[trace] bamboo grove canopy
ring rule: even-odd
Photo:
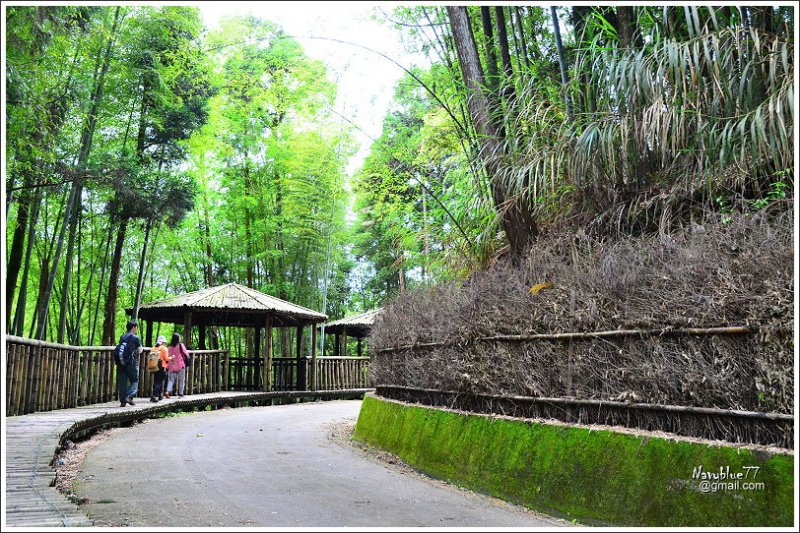
[[[235,283],[226,284],[155,301],[140,306],[138,317],[147,321],[179,324],[187,322],[199,326],[207,326],[264,327],[266,317],[271,317],[271,326],[276,327],[300,327],[323,322],[327,319],[326,315],[314,311]],[[133,310],[129,308],[125,310],[130,315]]]

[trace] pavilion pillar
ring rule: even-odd
[[[296,390],[301,391],[307,390],[306,379],[306,361],[302,354],[303,326],[297,326],[296,347],[297,377]]]
[[[256,385],[259,385],[255,388],[263,390],[263,381],[265,372],[262,366],[265,362],[260,359],[261,346],[260,348],[261,338],[260,328],[258,326],[254,328],[252,351],[253,349],[253,362],[256,369],[254,373],[254,377],[257,381]],[[250,334],[246,336],[250,339]]]
[[[145,338],[145,346],[149,347],[153,347],[153,320],[147,320]]]
[[[362,337],[358,337],[357,340],[357,351],[358,357],[362,357]]]
[[[262,386],[264,391],[270,391],[272,387],[272,318],[272,314],[267,314],[265,321],[265,336],[264,357]]]
[[[346,357],[348,353],[347,351],[347,347],[348,335],[346,326],[344,326],[342,330],[341,341],[342,341],[342,345],[340,349],[340,355],[344,357],[345,355]]]
[[[315,324],[312,324],[311,353],[310,383],[310,391],[317,391],[317,329]]]
[[[198,326],[199,332],[199,349],[204,350],[206,349],[206,326],[204,325],[200,325]]]
[[[336,333],[335,335],[334,350],[334,356],[339,358],[340,354],[340,333]]]
[[[191,345],[192,325],[192,315],[191,311],[185,311],[184,316],[184,343],[188,349]]]

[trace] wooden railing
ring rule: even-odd
[[[6,414],[10,416],[108,402],[117,399],[116,368],[113,357],[114,346],[72,346],[11,336],[6,336]],[[194,394],[232,390],[263,390],[262,378],[263,360],[259,358],[230,358],[228,350],[190,350],[193,364],[187,369],[185,393]],[[356,357],[318,357],[317,362],[317,390],[343,390],[369,387],[368,373],[369,359]],[[311,390],[311,357],[300,358],[272,358],[271,391],[290,391]],[[154,376],[145,370],[145,360],[149,349],[139,355],[139,382],[137,398],[150,398]]]
[[[262,377],[263,359],[259,357],[232,357],[230,360],[230,365],[228,374],[229,390],[244,391],[253,391],[262,390]]]
[[[792,414],[759,412],[675,405],[623,402],[607,400],[480,394],[464,391],[454,391],[418,388],[395,385],[378,385],[375,392],[378,396],[410,403],[526,419],[555,420],[570,424],[633,428],[638,430],[657,431],[715,441],[766,445],[794,449],[794,418]]]
[[[191,366],[187,368],[186,381],[186,394],[197,394],[229,390],[229,350],[189,350],[192,360]]]
[[[369,387],[368,372],[369,358],[349,357],[317,357],[317,390],[340,390]],[[311,386],[311,357],[301,358],[298,366],[298,358],[278,357],[272,359],[271,391],[309,390]],[[231,390],[262,390],[261,376],[263,365],[263,358],[231,358],[230,363]]]
[[[363,357],[321,357],[317,359],[317,390],[335,390],[370,387],[368,372],[370,359]]]
[[[305,383],[301,376],[298,376],[298,358],[272,358],[272,375],[271,390],[278,391],[307,390],[307,387],[301,384],[301,382]]]
[[[42,411],[61,409],[111,401],[117,399],[116,368],[113,358],[114,346],[72,346],[11,336],[6,336],[6,414],[10,416]],[[224,350],[190,350],[193,365],[187,370],[186,383],[186,393],[193,394],[228,390],[227,376],[228,352]],[[149,398],[152,391],[153,375],[145,371],[145,361],[148,350],[139,355],[139,382],[137,398]]]

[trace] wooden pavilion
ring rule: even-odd
[[[326,333],[333,333],[336,337],[334,345],[334,356],[345,356],[347,353],[347,341],[348,337],[355,337],[357,340],[357,353],[360,358],[362,355],[362,342],[364,338],[369,337],[376,318],[383,310],[379,308],[374,310],[351,317],[335,321],[324,325],[324,329]]]
[[[206,349],[206,335],[208,326],[229,326],[255,329],[254,354],[257,359],[263,347],[263,365],[259,365],[263,374],[261,381],[263,390],[271,389],[273,327],[297,328],[296,347],[298,366],[297,382],[305,384],[305,376],[298,374],[307,366],[298,362],[303,359],[302,344],[304,328],[311,327],[311,343],[310,390],[316,390],[316,324],[324,322],[328,316],[235,283],[229,283],[141,305],[138,314],[139,319],[146,321],[145,336],[145,345],[152,346],[153,323],[171,323],[177,326],[183,325],[184,341],[188,346],[191,342],[193,329],[197,329],[200,350]],[[126,309],[127,314],[132,315],[132,309]],[[262,341],[262,328],[264,332]]]

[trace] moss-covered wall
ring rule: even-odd
[[[653,437],[456,413],[433,408],[419,407],[368,396],[364,401],[355,432],[356,440],[388,451],[431,476],[557,516],[590,524],[665,526],[793,526],[793,456],[754,451],[730,446],[718,446]],[[748,473],[748,479],[739,480],[739,488],[728,486],[711,491],[713,481],[693,477],[693,470],[702,466],[704,472],[717,472],[728,467],[731,474]],[[743,483],[763,483],[763,488],[744,490]],[[707,481],[706,492],[701,489],[701,481]],[[754,479],[755,470],[744,467],[760,467]]]

